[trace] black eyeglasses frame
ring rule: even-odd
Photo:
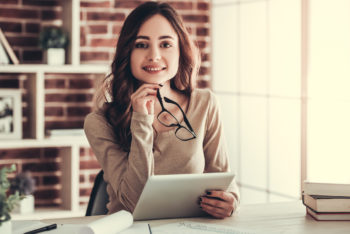
[[[184,141],[188,141],[196,138],[197,136],[192,127],[183,110],[179,104],[172,100],[164,96],[164,98],[163,96],[165,102],[176,105],[180,110],[183,116],[184,120],[184,121],[188,127],[181,125],[177,118],[169,111],[165,108],[160,93],[159,88],[157,91],[157,98],[161,106],[162,110],[158,113],[157,118],[159,122],[163,125],[167,127],[178,127],[175,131],[175,135],[179,140]],[[165,123],[161,121],[160,117],[163,112],[165,112],[172,116],[176,121],[176,123],[168,124]],[[177,135],[177,132],[182,128],[183,128],[189,132],[192,136],[193,137],[187,138],[182,138]]]

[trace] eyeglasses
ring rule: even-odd
[[[188,141],[193,139],[197,137],[184,112],[178,103],[166,97],[163,97],[165,102],[176,105],[179,108],[183,115],[184,121],[188,127],[181,125],[177,118],[170,112],[164,107],[161,95],[159,89],[157,91],[157,97],[161,106],[162,110],[161,111],[158,115],[157,118],[159,122],[163,125],[167,127],[173,127],[177,126],[177,128],[175,131],[175,136],[180,140],[184,141]]]

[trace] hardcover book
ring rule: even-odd
[[[304,181],[304,194],[315,195],[337,196],[343,196],[350,197],[350,183],[326,183],[316,182]]]
[[[315,219],[320,221],[333,220],[343,221],[344,220],[350,220],[350,212],[343,213],[339,212],[318,212],[314,211],[311,209],[307,207],[307,213]]]
[[[303,194],[303,201],[304,205],[318,212],[350,212],[350,197],[336,196],[315,195],[313,195]]]

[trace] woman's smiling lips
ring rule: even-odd
[[[147,65],[149,66],[144,66],[142,69],[147,72],[153,74],[159,73],[160,72],[166,69],[166,67],[157,66]]]

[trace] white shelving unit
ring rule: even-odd
[[[61,179],[62,183],[61,195],[62,203],[61,207],[54,209],[39,209],[29,216],[38,219],[50,217],[55,218],[76,215],[83,215],[84,213],[79,206],[79,151],[80,147],[88,147],[89,145],[85,137],[78,137],[74,136],[68,137],[59,137],[45,138],[44,128],[45,130],[45,75],[49,73],[58,73],[107,74],[109,71],[109,66],[105,65],[80,65],[80,0],[62,0],[63,10],[63,26],[70,36],[70,44],[67,50],[67,65],[57,66],[31,64],[19,65],[8,65],[0,66],[0,73],[19,73],[28,75],[28,98],[29,114],[28,118],[30,127],[30,139],[16,140],[0,140],[0,150],[26,148],[41,148],[56,147],[60,148],[59,155],[62,159],[62,175]],[[13,219],[24,219],[29,215],[18,215],[14,214]]]
[[[30,92],[28,92],[29,98],[29,104],[32,108],[30,109],[29,118],[31,129],[30,137],[36,139],[44,139],[44,114],[45,86],[44,88],[45,80],[45,73],[82,73],[107,74],[109,68],[105,65],[64,65],[60,66],[40,65],[8,65],[6,66],[0,66],[0,73],[18,73],[27,74],[29,78],[28,80]]]

